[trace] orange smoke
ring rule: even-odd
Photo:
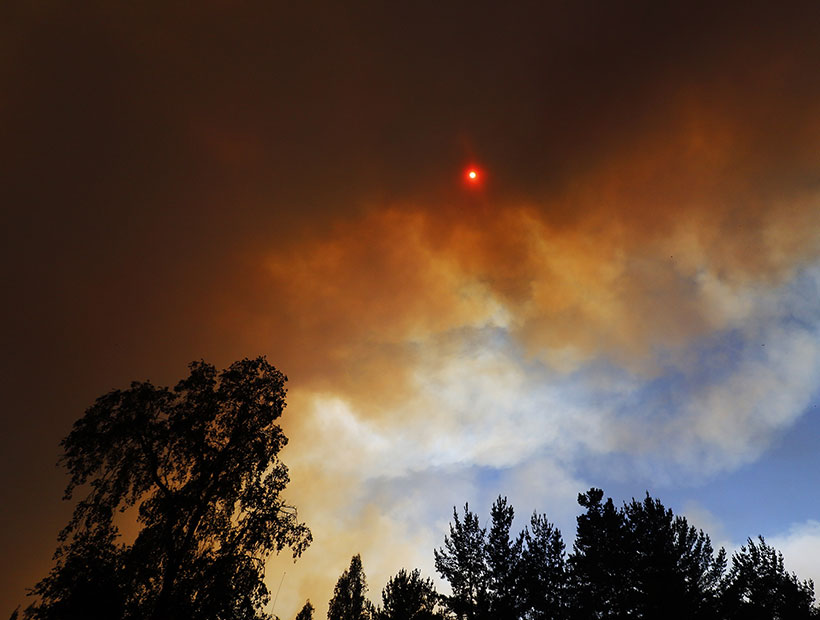
[[[726,295],[740,285],[772,285],[815,256],[820,248],[820,215],[816,194],[807,191],[776,195],[769,180],[741,175],[736,162],[743,153],[741,131],[724,118],[711,118],[684,106],[676,123],[661,134],[637,137],[615,158],[577,178],[563,190],[540,201],[514,204],[492,195],[480,204],[455,199],[449,203],[378,208],[355,218],[340,220],[328,231],[307,242],[271,253],[266,260],[271,320],[287,328],[269,334],[293,373],[316,389],[352,396],[366,394],[366,402],[385,405],[400,397],[408,369],[412,369],[419,346],[461,330],[501,327],[513,334],[528,354],[564,368],[598,355],[638,368],[650,366],[653,353],[725,325],[728,313],[714,286]]]

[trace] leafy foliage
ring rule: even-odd
[[[88,489],[59,538],[55,569],[32,590],[41,599],[27,610],[27,617],[39,619],[86,618],[244,618],[268,617],[260,611],[270,596],[263,580],[264,559],[288,546],[296,559],[311,541],[310,533],[280,496],[289,481],[287,469],[277,456],[288,441],[276,422],[285,407],[285,376],[262,358],[240,360],[219,373],[205,361],[190,364],[190,375],[172,389],[135,381],[128,390],[115,390],[97,399],[63,441],[64,455],[61,460],[71,476],[64,498],[81,489]],[[140,531],[131,545],[121,542],[114,515],[136,506]]]
[[[277,456],[288,441],[277,422],[285,406],[285,377],[263,358],[240,360],[221,372],[205,362],[192,363],[189,376],[170,389],[139,381],[98,398],[63,441],[63,463],[71,477],[64,498],[84,490],[70,521],[60,534],[54,569],[31,590],[38,599],[22,615],[30,620],[270,620],[262,610],[270,597],[263,578],[266,558],[289,547],[296,559],[311,542],[311,533],[280,496],[289,481],[287,469]],[[718,620],[807,620],[819,617],[812,584],[785,570],[783,556],[759,537],[734,554],[728,573],[725,551],[714,552],[708,536],[649,496],[617,507],[599,488],[578,495],[581,508],[572,552],[568,555],[559,530],[543,515],[533,514],[527,528],[513,536],[514,509],[502,496],[491,507],[489,532],[465,503],[462,518],[456,509],[442,548],[434,550],[436,571],[450,584],[451,595],[438,596],[430,579],[402,569],[385,584],[379,609],[367,599],[367,585],[360,555],[355,555],[337,582],[328,610],[328,620],[540,620],[667,619]],[[134,509],[140,530],[131,544],[124,543],[117,526],[119,514]],[[295,620],[312,620],[314,609],[308,600]]]

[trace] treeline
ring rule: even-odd
[[[97,398],[60,444],[69,480],[64,499],[79,495],[70,521],[59,535],[52,568],[30,591],[33,603],[10,617],[30,620],[272,620],[264,610],[271,600],[263,572],[269,556],[288,548],[297,559],[313,540],[310,531],[282,496],[290,477],[278,454],[288,441],[278,422],[285,408],[285,376],[262,357],[239,360],[221,371],[202,360],[189,365],[190,374],[171,388],[140,381]],[[573,548],[568,554],[560,532],[542,515],[534,514],[522,532],[512,534],[513,509],[503,497],[494,502],[487,529],[466,505],[462,515],[456,510],[443,546],[435,551],[435,569],[450,584],[450,595],[438,595],[431,579],[403,570],[389,580],[377,605],[369,601],[361,559],[356,555],[338,581],[329,606],[329,620],[483,620],[698,619],[797,620],[817,617],[812,585],[785,571],[781,555],[762,540],[751,541],[727,562],[725,551],[714,553],[708,537],[650,497],[617,508],[598,488],[578,496],[582,507]],[[130,509],[138,515],[139,531],[132,540],[122,539],[117,516]],[[310,620],[314,611],[308,602],[297,619]]]
[[[389,580],[377,605],[367,599],[367,584],[360,556],[356,555],[338,581],[329,604],[328,620],[568,620],[672,619],[707,620],[800,620],[819,617],[811,581],[803,581],[785,569],[782,555],[762,538],[751,540],[728,560],[725,550],[714,551],[709,537],[648,495],[618,507],[599,489],[593,488],[577,497],[585,511],[577,518],[576,540],[568,553],[560,531],[542,514],[533,514],[527,526],[516,535],[511,530],[515,509],[501,496],[492,505],[488,528],[481,527],[479,517],[466,504],[461,516],[456,509],[442,547],[434,551],[436,571],[450,584],[451,595],[438,594],[431,579],[403,569]],[[308,601],[296,620],[311,620],[314,608]]]

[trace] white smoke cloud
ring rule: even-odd
[[[432,549],[441,545],[454,504],[461,507],[466,500],[480,514],[486,514],[495,495],[506,494],[517,509],[520,527],[533,509],[544,512],[561,527],[569,544],[574,530],[575,496],[593,475],[641,477],[651,484],[697,479],[732,470],[761,456],[771,440],[801,417],[815,392],[820,371],[820,316],[818,298],[820,264],[775,287],[729,285],[713,275],[698,277],[698,292],[721,328],[685,344],[652,352],[653,363],[626,370],[607,358],[590,359],[571,371],[557,369],[527,353],[502,325],[432,335],[420,344],[408,385],[402,385],[403,400],[382,411],[359,411],[356,400],[330,392],[292,391],[289,405],[300,421],[287,431],[292,446],[284,456],[292,471],[291,494],[303,517],[320,535],[288,578],[290,586],[276,604],[293,612],[310,596],[321,615],[337,578],[353,554],[361,552],[374,600],[385,581],[400,568],[419,568],[433,577]],[[810,524],[771,542],[783,550],[799,575],[819,575],[809,549],[820,543],[820,526]],[[711,525],[703,510],[690,506],[684,511],[709,533]],[[715,545],[728,544],[720,533]]]
[[[820,582],[820,521],[814,520],[809,520],[805,522],[793,524],[787,531],[767,539],[767,543],[773,546],[783,553],[786,569],[797,574],[800,579],[812,579],[815,585],[815,593]]]

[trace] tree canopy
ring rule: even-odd
[[[382,602],[375,615],[376,620],[443,620],[444,616],[437,609],[439,597],[430,578],[422,578],[418,568],[410,572],[402,568],[397,574],[390,578],[382,591]]]
[[[527,617],[533,620],[549,620],[553,618],[562,618],[566,616],[568,577],[565,554],[565,546],[560,532],[545,516],[534,512],[531,517],[529,526],[523,531],[523,546],[521,558],[521,580],[520,587],[523,594],[523,608]]]
[[[64,453],[60,460],[70,476],[64,499],[80,495],[71,519],[59,535],[54,568],[31,590],[36,600],[21,615],[34,620],[273,620],[263,609],[271,597],[263,578],[266,558],[289,548],[295,560],[311,544],[311,533],[282,495],[290,479],[279,454],[288,441],[278,423],[285,407],[285,376],[262,358],[240,360],[221,371],[203,361],[191,363],[189,375],[172,389],[141,381],[103,395],[92,404],[61,443]],[[430,578],[422,578],[419,570],[401,570],[384,585],[380,607],[371,604],[361,557],[356,554],[338,580],[328,607],[328,620],[656,620],[808,620],[820,617],[814,602],[814,586],[786,570],[782,555],[761,537],[733,553],[728,571],[725,550],[715,551],[708,536],[650,496],[618,506],[599,488],[577,495],[580,508],[572,550],[568,554],[560,532],[543,514],[534,513],[521,533],[513,533],[514,510],[505,497],[498,496],[484,525],[466,503],[461,516],[456,508],[442,547],[434,550],[435,568],[450,587],[450,594],[438,595]],[[137,533],[128,541],[118,526],[134,520]],[[307,600],[296,620],[312,620],[314,608]]]
[[[761,539],[758,543],[751,541],[732,557],[732,568],[727,572],[725,550],[714,551],[709,537],[648,494],[641,502],[635,499],[619,508],[597,487],[578,495],[578,504],[585,510],[578,516],[576,535],[571,553],[567,556],[561,534],[544,516],[534,513],[521,535],[512,536],[513,508],[500,496],[491,508],[489,533],[479,526],[479,517],[465,506],[463,519],[455,510],[443,548],[434,551],[437,572],[450,583],[452,595],[441,597],[450,613],[459,620],[502,618],[513,620],[649,620],[662,619],[726,620],[745,619],[805,620],[818,617],[812,582],[802,581],[785,570],[782,556]]]
[[[762,536],[756,542],[751,539],[737,553],[733,554],[731,568],[724,577],[723,586],[726,595],[723,600],[723,617],[729,620],[805,620],[818,617],[817,609],[813,606],[814,596],[814,585],[810,580],[802,581],[793,573],[789,573],[785,568],[782,554],[765,542]]]
[[[305,604],[297,615],[295,620],[313,620],[314,607],[308,599]]]
[[[28,618],[47,620],[68,618],[199,619],[257,619],[269,617],[262,611],[270,596],[263,579],[265,558],[288,547],[296,559],[311,542],[311,533],[281,496],[289,480],[287,468],[277,455],[288,441],[277,422],[285,407],[285,376],[263,358],[239,360],[220,372],[204,361],[191,363],[190,374],[172,389],[134,381],[129,389],[112,391],[97,399],[62,442],[64,454],[60,461],[71,476],[64,498],[84,492],[69,523],[60,534],[54,569],[32,589],[38,600],[25,612]],[[117,525],[120,514],[135,507],[139,531],[131,544],[124,542]]]
[[[440,575],[449,582],[452,593],[446,600],[449,608],[459,619],[478,620],[489,612],[488,599],[488,570],[486,552],[486,530],[479,525],[479,516],[469,510],[469,505],[465,504],[463,521],[459,516],[457,510],[453,509],[453,521],[449,527],[449,534],[445,536],[443,548],[434,550],[435,566]]]
[[[371,620],[373,616],[373,606],[367,598],[366,594],[368,589],[360,555],[358,554],[352,557],[349,567],[339,578],[335,587],[333,596],[329,602],[328,615],[328,620]]]

